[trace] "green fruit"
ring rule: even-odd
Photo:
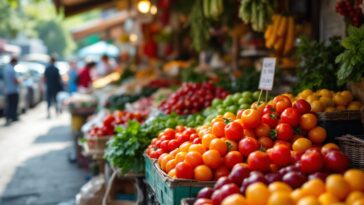
[[[229,112],[236,113],[239,108],[237,106],[233,105],[232,105],[228,107],[227,110]]]
[[[237,93],[233,95],[232,98],[234,101],[234,102],[238,102],[238,100],[243,96],[239,93]]]
[[[250,104],[241,104],[240,107],[240,109],[249,109],[250,108]]]
[[[252,98],[244,97],[239,100],[239,104],[252,104],[253,101]]]
[[[253,93],[249,91],[246,91],[242,93],[242,96],[245,97],[252,98]]]
[[[225,113],[225,109],[221,108],[219,108],[218,110],[217,108],[217,112],[219,115],[223,115]]]
[[[253,98],[255,101],[258,100],[260,93],[260,91],[255,91],[253,94]]]
[[[227,107],[234,104],[234,100],[232,98],[228,98],[223,101],[223,106],[226,107]]]
[[[212,107],[216,107],[222,103],[222,100],[217,98],[215,98],[212,102]]]

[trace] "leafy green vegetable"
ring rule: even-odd
[[[338,90],[341,88],[336,84],[337,80],[336,73],[339,67],[335,62],[336,56],[344,50],[340,44],[340,37],[335,37],[331,38],[328,45],[326,46],[322,43],[315,41],[302,37],[299,44],[297,48],[296,55],[299,61],[298,83],[295,88],[295,92],[298,92],[304,89],[310,89],[317,90],[323,88],[334,90]]]
[[[359,28],[351,26],[348,29],[348,36],[342,40],[342,46],[346,49],[339,55],[338,55],[335,62],[340,64],[340,68],[336,73],[338,80],[338,84],[341,85],[345,84],[347,82],[360,80],[364,73],[364,24]]]
[[[210,37],[209,27],[210,27],[208,19],[204,16],[203,11],[203,7],[202,0],[195,0],[195,2],[190,13],[188,22],[191,30],[190,33],[193,42],[193,46],[195,50],[200,51],[207,46],[207,43]]]

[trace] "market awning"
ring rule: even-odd
[[[53,0],[58,12],[63,9],[65,17],[68,17],[74,15],[91,10],[97,8],[106,8],[111,7],[115,5],[115,1],[111,0]]]
[[[128,12],[120,12],[120,13],[114,16],[107,19],[101,19],[90,22],[89,23],[82,26],[71,31],[72,35],[75,40],[78,40],[88,36],[92,34],[99,33],[109,29],[116,26],[120,25],[132,15]]]

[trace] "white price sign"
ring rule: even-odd
[[[276,58],[264,58],[263,60],[263,64],[262,71],[260,77],[259,85],[259,89],[264,90],[272,90],[273,86],[275,70],[276,60]]]

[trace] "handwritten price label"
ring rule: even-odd
[[[259,89],[264,90],[272,90],[274,81],[275,68],[276,62],[276,58],[264,58],[263,61],[263,66],[262,71],[260,76]]]

